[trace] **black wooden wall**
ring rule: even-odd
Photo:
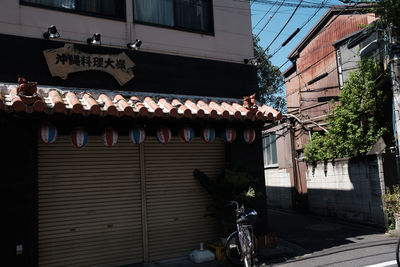
[[[0,35],[0,82],[17,82],[17,75],[25,77],[30,81],[36,81],[40,85],[48,85],[83,88],[94,88],[178,94],[242,98],[255,92],[255,72],[252,66],[243,64],[169,55],[119,49],[75,44],[76,48],[89,53],[116,54],[124,52],[129,56],[136,65],[133,70],[135,77],[125,85],[120,86],[114,78],[109,74],[97,71],[87,71],[70,74],[66,80],[56,77],[52,78],[43,54],[46,49],[63,47],[66,43],[58,41],[28,38],[6,35]],[[146,46],[144,39],[142,47]]]

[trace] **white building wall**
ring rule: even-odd
[[[307,172],[308,205],[311,212],[323,215],[327,215],[341,218],[352,221],[383,226],[385,222],[384,212],[383,214],[381,197],[384,190],[384,176],[381,160],[375,156],[369,156],[364,158],[354,159],[338,159],[333,162],[323,163],[318,163],[316,167],[309,166]]]
[[[292,209],[292,195],[291,190],[290,175],[286,169],[272,168],[268,168],[270,169],[265,169],[265,181],[266,189],[267,205],[271,207],[276,207],[284,209]]]
[[[102,34],[102,45],[125,48],[127,43],[139,39],[143,41],[141,49],[145,51],[187,56],[242,63],[244,58],[249,58],[253,56],[253,51],[251,31],[251,15],[249,2],[245,1],[219,0],[213,0],[214,36],[138,24],[133,24],[132,0],[126,0],[126,22],[100,18],[47,9],[21,5],[19,0],[1,0],[0,7],[0,34],[6,34],[36,38],[40,38],[50,25],[55,25],[60,33],[63,41],[70,41],[74,43],[84,42],[96,32]]]

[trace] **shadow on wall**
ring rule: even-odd
[[[266,177],[266,193],[268,206],[287,210],[292,209],[301,212],[307,211],[313,214],[339,218],[347,221],[376,226],[383,228],[385,227],[385,215],[382,209],[382,202],[381,197],[386,186],[390,187],[397,182],[397,178],[395,160],[395,154],[384,154],[380,156],[374,155],[345,159],[340,159],[324,163],[322,162],[313,167],[308,165],[306,176],[307,188],[307,194],[299,195],[290,185],[290,176],[287,170],[270,169],[265,171]],[[301,203],[306,203],[306,210]]]
[[[308,202],[309,211],[313,213],[323,215],[335,217],[349,221],[372,225],[385,228],[385,215],[382,209],[382,193],[384,192],[385,186],[393,184],[394,178],[396,174],[386,171],[386,178],[384,174],[385,164],[387,169],[390,168],[388,161],[382,160],[383,157],[373,155],[347,159],[340,159],[324,163],[320,163],[314,168],[309,166],[307,174]]]

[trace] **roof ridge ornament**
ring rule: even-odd
[[[26,79],[26,78],[18,76],[18,81],[17,94],[26,105],[31,105],[35,102],[40,99],[40,97],[37,91],[37,82],[31,82]]]
[[[254,112],[255,112],[259,109],[258,108],[255,97],[255,93],[249,96],[244,96],[243,99],[243,107],[244,107]]]

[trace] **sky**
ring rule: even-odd
[[[271,43],[290,17],[295,9],[299,1],[291,0],[281,0],[277,1],[273,0],[269,1],[261,0],[250,1],[251,7],[253,34],[255,35],[259,34],[260,44],[264,49],[270,46],[269,50],[269,54],[276,53],[271,59],[272,64],[279,67],[282,72],[288,68],[291,64],[290,61],[284,65],[289,54],[309,31],[314,26],[327,10],[329,8],[308,8],[300,6],[287,25],[281,33],[271,45]],[[335,5],[344,5],[340,0],[326,0],[322,1],[312,0],[307,1],[303,1],[302,4],[310,5],[317,5],[322,2],[326,2],[326,6]],[[300,31],[288,44],[281,48],[282,44],[296,29],[302,27]],[[284,1],[284,4],[277,10],[281,2]],[[262,31],[262,27],[268,22],[267,26]],[[307,21],[311,19],[308,23],[303,26]]]

